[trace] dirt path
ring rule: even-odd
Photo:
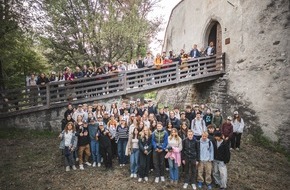
[[[153,183],[153,175],[149,175],[149,183],[138,183],[136,179],[129,179],[129,165],[121,169],[114,160],[114,169],[107,171],[103,167],[99,168],[87,168],[83,171],[78,170],[76,171],[65,172],[63,164],[61,162],[61,154],[58,148],[59,142],[57,138],[51,137],[24,138],[20,136],[12,139],[0,139],[0,153],[0,189],[6,190],[19,189],[29,190],[34,189],[36,190],[49,189],[55,190],[60,189],[70,189],[74,190],[83,189],[154,189],[160,190],[165,189],[182,189],[182,182],[176,186],[172,186],[169,182],[157,184]],[[285,156],[244,142],[242,151],[236,152],[232,152],[232,157],[228,167],[228,189],[233,190],[254,190],[258,189],[267,190],[285,190],[290,188],[290,165]]]

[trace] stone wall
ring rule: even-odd
[[[19,114],[19,115],[0,119],[0,128],[10,128],[12,127],[17,128],[28,129],[43,130],[56,131],[60,131],[61,129],[61,121],[64,117],[64,113],[67,109],[68,108],[65,107],[61,108],[57,108],[46,110],[34,112],[23,114]],[[117,99],[113,98],[111,99],[103,100],[102,102],[100,101],[99,103],[106,105],[107,109],[109,109],[111,104],[114,102],[120,103],[121,99]],[[92,102],[87,102],[88,105],[92,105],[94,103]],[[78,105],[74,105],[75,108]]]
[[[289,115],[290,99],[290,73],[289,56],[290,52],[289,43],[289,25],[290,21],[289,8],[289,1],[285,0],[255,0],[251,1],[235,0],[224,1],[204,0],[183,0],[172,12],[165,36],[163,49],[168,50],[173,49],[176,53],[182,48],[189,52],[194,42],[200,47],[206,47],[208,31],[211,22],[216,21],[220,23],[222,30],[222,51],[226,53],[227,89],[227,96],[237,100],[242,105],[247,105],[248,109],[253,110],[265,135],[274,141],[278,141],[289,149],[290,142],[290,119]],[[230,38],[230,43],[225,45],[225,38]],[[210,94],[214,98],[214,94]]]

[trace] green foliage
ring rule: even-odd
[[[149,92],[145,94],[144,95],[144,99],[154,99],[152,100],[156,99],[157,93],[157,91],[151,91],[153,92]]]
[[[128,61],[140,53],[144,55],[150,41],[151,37],[153,37],[159,29],[160,20],[150,21],[147,19],[147,15],[158,1],[149,0],[121,1],[114,0],[110,1],[87,1],[77,0],[73,1],[69,0],[45,0],[43,4],[44,9],[49,24],[45,25],[46,32],[42,40],[43,44],[50,50],[45,53],[50,62],[58,65],[63,62],[69,63],[75,65],[82,64],[87,61],[98,66],[104,61],[111,61],[121,60]]]
[[[23,14],[22,3],[18,1],[6,1],[0,4],[0,70],[0,83],[2,89],[9,88],[13,88],[26,85],[25,80],[27,75],[31,72],[39,72],[44,70],[46,61],[44,57],[39,52],[34,49],[35,45],[30,34],[25,26],[26,23],[28,23],[28,17],[25,21]]]

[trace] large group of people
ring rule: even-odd
[[[239,113],[235,111],[232,116],[229,116],[224,119],[219,109],[215,109],[213,114],[211,109],[205,105],[187,105],[184,110],[177,107],[171,108],[167,106],[163,107],[159,107],[150,100],[146,101],[146,105],[138,99],[135,101],[124,101],[119,105],[114,103],[108,108],[103,104],[95,103],[91,105],[81,104],[76,108],[69,104],[65,112],[61,127],[61,132],[59,136],[61,139],[60,148],[62,149],[66,171],[76,170],[78,165],[80,170],[84,170],[87,167],[104,167],[109,170],[113,167],[113,160],[117,159],[119,164],[114,167],[123,167],[130,163],[130,177],[140,182],[147,182],[149,177],[154,177],[154,183],[166,182],[165,173],[169,172],[170,183],[177,186],[179,182],[183,182],[183,188],[187,190],[188,186],[194,189],[201,188],[205,185],[209,190],[215,185],[224,190],[227,186],[227,169],[226,165],[230,160],[230,151],[238,151],[240,147],[241,136],[244,128],[244,123]]]
[[[47,75],[44,73],[37,75],[33,73],[31,76],[27,77],[27,85],[30,89],[30,96],[34,97],[31,101],[36,103],[38,94],[45,95],[46,84],[49,83],[64,81],[73,81],[79,79],[88,77],[92,77],[100,75],[113,73],[117,73],[128,70],[128,71],[137,69],[144,68],[160,69],[163,65],[174,62],[179,62],[181,71],[187,68],[187,66],[181,63],[185,63],[185,60],[192,58],[196,58],[210,56],[215,54],[215,48],[213,42],[210,42],[209,46],[204,50],[203,48],[198,51],[196,43],[192,48],[187,54],[182,48],[177,56],[171,49],[168,53],[165,50],[162,54],[158,53],[154,58],[151,51],[147,52],[146,56],[142,57],[140,54],[136,59],[132,59],[130,63],[119,61],[114,62],[116,63],[105,62],[99,67],[94,66],[80,65],[77,66],[73,69],[69,67],[65,67],[62,71],[57,72],[53,71]],[[60,89],[64,87],[65,83],[61,83],[57,85]],[[143,76],[137,78],[142,78]]]

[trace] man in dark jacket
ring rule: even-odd
[[[185,117],[189,120],[189,124],[188,128],[190,129],[191,127],[191,123],[192,121],[195,117],[195,115],[192,111],[192,109],[190,105],[187,105],[186,108],[185,113]]]
[[[71,115],[72,117],[73,113],[73,106],[70,104],[69,103],[67,109],[64,114],[64,118],[67,118],[68,115]]]
[[[227,186],[227,169],[226,165],[230,160],[230,155],[229,144],[225,141],[222,138],[222,134],[220,131],[216,131],[214,135],[215,136],[215,140],[213,144],[214,146],[214,160],[213,164],[214,168],[213,172],[213,176],[216,184],[220,186],[220,190],[222,190],[226,188]]]
[[[82,123],[84,124],[82,125],[77,125],[76,130],[76,135],[78,138],[78,154],[80,170],[84,170],[84,168],[83,163],[84,163],[89,166],[91,166],[91,163],[88,162],[90,155],[91,155],[90,150],[90,138],[88,132],[88,124],[86,121]],[[86,159],[83,162],[83,155],[85,154],[84,158]]]
[[[40,96],[41,94],[42,101],[46,100],[46,96],[45,98],[46,92],[46,84],[49,83],[49,79],[46,77],[44,73],[41,73],[41,74],[36,83],[38,85],[40,92]],[[41,102],[44,103],[45,105],[45,102]]]
[[[162,108],[159,109],[159,115],[158,113],[156,117],[158,122],[162,122],[163,127],[166,127],[166,123],[168,119],[168,116],[164,113],[164,109]]]
[[[180,129],[180,126],[181,124],[179,119],[175,117],[175,113],[172,111],[169,112],[169,117],[166,124],[167,127],[168,123],[171,123],[175,129],[176,128],[179,132]]]
[[[109,131],[109,130],[104,127],[104,123],[102,122],[100,122],[99,125],[99,134],[98,138],[100,143],[100,151],[102,156],[104,160],[104,164],[107,169],[112,168],[112,155],[111,142],[110,137],[111,139],[111,135]]]
[[[198,163],[199,157],[199,148],[197,140],[194,137],[193,131],[192,130],[188,130],[187,134],[187,138],[183,140],[183,148],[181,157],[182,161],[182,163],[186,166],[184,167],[185,173],[185,179],[183,187],[185,190],[190,182],[191,184],[193,189],[196,189],[196,167]],[[192,179],[192,181],[189,180]]]

